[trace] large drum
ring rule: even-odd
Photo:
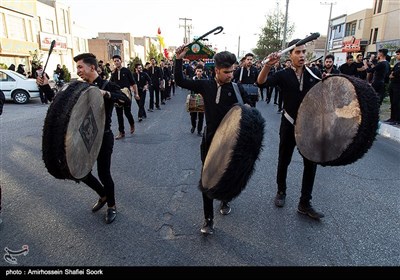
[[[101,147],[105,123],[104,100],[100,91],[97,87],[88,85],[88,83],[76,81],[65,85],[57,94],[53,102],[48,109],[43,128],[42,145],[43,159],[50,174],[59,179],[69,179],[78,181],[86,176],[91,170],[97,158]]]
[[[368,150],[372,145],[377,133],[379,118],[379,107],[377,95],[372,87],[364,81],[347,75],[332,75],[325,78],[314,86],[306,95],[301,104],[298,113],[295,125],[295,135],[297,147],[302,155],[309,160],[324,166],[336,166],[349,164],[354,162],[361,158]]]
[[[220,200],[229,201],[238,196],[245,187],[254,170],[255,164],[261,150],[264,134],[265,121],[257,109],[248,107],[243,105],[235,105],[224,117],[215,133],[203,165],[201,179],[199,185],[200,190],[205,193],[211,198]]]

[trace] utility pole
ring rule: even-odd
[[[331,30],[331,20],[332,10],[332,6],[336,4],[336,2],[320,2],[321,5],[330,5],[330,9],[328,25],[327,35],[325,48],[324,53],[324,60],[326,56],[327,55],[329,43]]]
[[[190,30],[192,29],[192,25],[187,23],[192,21],[192,19],[188,18],[184,17],[186,18],[179,18],[179,20],[183,20],[184,22],[184,24],[183,25],[179,25],[180,29],[182,26],[184,29],[184,44],[188,44],[188,43],[190,39]]]
[[[237,59],[239,59],[240,55],[240,34],[238,37],[238,48]]]
[[[288,14],[289,0],[286,0],[286,6],[285,19],[283,35],[282,48],[282,50],[286,48],[286,36],[287,30]]]

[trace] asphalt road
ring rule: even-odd
[[[201,193],[197,187],[201,167],[199,151],[200,137],[190,133],[190,120],[184,106],[186,91],[178,90],[176,95],[159,111],[149,112],[147,119],[140,123],[136,122],[136,132],[115,143],[112,166],[112,173],[116,186],[117,218],[110,226],[104,223],[105,209],[93,214],[90,209],[99,197],[83,183],[56,179],[47,172],[41,157],[41,138],[44,119],[48,107],[36,100],[26,105],[6,104],[0,120],[1,141],[0,150],[3,222],[0,226],[0,249],[21,250],[25,244],[29,246],[29,253],[16,256],[17,266],[29,267],[58,266],[187,267],[232,266],[279,267],[283,266],[332,267],[389,266],[396,267],[400,265],[400,229],[399,225],[400,203],[400,143],[378,136],[372,147],[364,157],[353,164],[337,167],[318,167],[313,196],[313,206],[324,213],[325,217],[319,223],[296,212],[300,191],[302,168],[302,159],[296,151],[289,169],[286,207],[279,209],[272,203],[276,190],[276,172],[280,115],[276,113],[276,106],[261,101],[257,106],[266,120],[264,148],[257,163],[256,170],[245,190],[232,203],[232,213],[227,216],[219,215],[215,201],[215,234],[204,238],[200,232],[203,216]],[[4,269],[15,266],[1,258],[0,265]],[[113,132],[118,130],[114,111]],[[137,121],[137,106],[134,104],[134,116]]]

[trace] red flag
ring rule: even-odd
[[[159,26],[158,30],[158,34],[161,34],[161,30]]]

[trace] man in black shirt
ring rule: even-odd
[[[183,45],[176,50],[176,56],[174,74],[176,84],[181,87],[202,94],[204,100],[206,124],[201,146],[201,159],[203,164],[215,133],[223,118],[228,112],[238,101],[231,81],[233,77],[234,65],[236,61],[236,55],[226,51],[218,53],[214,56],[215,64],[215,79],[209,80],[199,79],[201,80],[186,79],[184,78],[182,66],[184,56],[189,49]],[[205,221],[200,231],[204,234],[213,234],[213,219],[214,215],[213,204],[213,200],[203,193],[203,204]],[[220,207],[220,214],[225,215],[230,213],[231,209],[227,201],[222,201]],[[251,105],[252,102],[242,86],[240,84],[239,89],[244,103]]]
[[[262,84],[266,81],[267,85],[280,87],[283,98],[283,105],[284,113],[281,118],[279,152],[277,175],[277,183],[278,189],[274,204],[278,207],[283,207],[285,203],[286,193],[286,182],[288,167],[291,161],[296,144],[294,130],[294,125],[299,107],[303,99],[307,93],[319,80],[321,74],[316,67],[312,70],[304,66],[306,50],[305,44],[297,47],[290,51],[290,58],[292,62],[292,66],[276,73],[274,75],[268,76],[269,71],[280,58],[280,54],[274,52],[268,56],[269,62],[265,64],[260,73],[257,82],[258,84]],[[303,163],[304,167],[300,200],[298,206],[298,212],[317,220],[325,216],[321,213],[317,212],[311,205],[312,193],[317,166],[316,164],[303,157]],[[297,43],[299,38],[290,42],[288,46],[291,46]]]
[[[352,76],[356,76],[357,74],[357,67],[355,63],[354,62],[354,58],[352,55],[348,55],[346,58],[346,63],[342,64],[339,68],[340,72],[343,74],[349,75]]]
[[[381,105],[385,97],[385,78],[388,74],[390,70],[390,66],[386,58],[388,51],[387,49],[379,49],[377,59],[378,57],[378,64],[369,66],[366,61],[364,61],[364,65],[367,69],[367,73],[372,73],[373,75],[372,82],[372,86],[375,90],[378,95],[379,99],[379,104]]]
[[[107,203],[108,206],[105,217],[105,222],[108,224],[113,222],[117,215],[114,188],[114,183],[111,174],[111,158],[113,150],[114,138],[111,128],[111,120],[114,103],[121,104],[129,101],[125,94],[122,93],[119,86],[113,83],[102,79],[96,70],[98,66],[96,57],[90,53],[83,53],[73,58],[77,65],[77,73],[80,78],[89,83],[100,88],[104,99],[105,113],[105,124],[102,144],[97,159],[97,169],[99,180],[90,173],[81,180],[97,193],[100,197],[96,203],[92,206],[92,211],[96,212],[102,208]],[[36,81],[39,85],[43,86],[48,84],[48,79],[45,75],[44,77],[38,76]],[[50,89],[50,87],[44,87]]]
[[[399,48],[396,52],[396,56],[397,62],[394,66],[389,76],[390,80],[389,90],[389,94],[391,107],[391,112],[389,120],[385,121],[395,125],[396,125],[400,124],[400,50]]]
[[[330,54],[329,54],[325,57],[324,62],[324,67],[322,73],[322,77],[325,77],[329,75],[336,74],[340,74],[339,70],[335,69],[334,66],[334,56]]]
[[[118,140],[125,137],[124,120],[124,113],[127,118],[130,125],[130,133],[133,134],[135,130],[135,124],[133,116],[131,110],[131,100],[132,96],[131,92],[134,92],[135,99],[139,99],[138,91],[137,87],[136,82],[131,71],[127,68],[122,66],[121,56],[117,55],[113,55],[113,60],[116,68],[112,74],[110,80],[120,86],[121,89],[123,89],[130,99],[130,102],[128,102],[122,106],[116,106],[117,117],[118,121],[119,128],[119,135],[115,138]]]

